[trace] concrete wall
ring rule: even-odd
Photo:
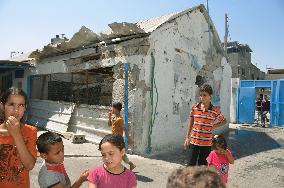
[[[215,90],[213,99],[213,103],[221,107],[227,119],[229,119],[230,103],[230,88],[231,69],[226,60],[220,52],[218,44],[211,33],[211,43],[209,43],[208,29],[208,25],[202,13],[198,11],[193,12],[182,16],[164,25],[153,32],[150,36],[150,48],[148,54],[145,58],[145,74],[143,80],[149,88],[150,86],[151,65],[155,62],[154,73],[157,89],[154,88],[154,97],[153,106],[158,109],[152,113],[150,91],[146,90],[145,102],[146,108],[141,108],[143,111],[143,123],[139,124],[143,126],[142,131],[143,133],[138,139],[143,141],[136,143],[136,152],[143,153],[151,147],[153,153],[180,148],[183,143],[187,124],[189,120],[188,116],[191,106],[195,102],[198,87],[195,83],[198,75],[202,77],[205,82],[211,84]],[[152,117],[155,121],[151,130],[149,119]],[[134,134],[142,130],[135,130],[137,127],[141,127],[134,124]]]
[[[266,74],[265,77],[266,80],[271,80],[284,79],[284,74]]]
[[[150,34],[149,38],[135,39],[121,43],[112,47],[106,47],[116,51],[117,56],[100,60],[81,62],[80,55],[92,52],[84,50],[61,56],[48,58],[38,64],[38,69],[35,74],[43,74],[73,72],[104,67],[113,67],[114,76],[113,93],[112,102],[119,101],[124,103],[124,81],[125,77],[123,69],[123,63],[129,63],[129,114],[130,132],[134,138],[135,143],[133,149],[135,153],[145,154],[145,150],[154,153],[180,148],[183,143],[187,124],[189,120],[188,115],[191,109],[192,104],[195,103],[199,96],[198,87],[204,83],[211,84],[214,90],[213,101],[214,105],[220,106],[227,119],[229,119],[230,110],[231,68],[222,54],[223,51],[219,40],[214,33],[208,34],[208,23],[203,14],[198,9],[189,13],[183,15],[163,25]],[[88,140],[97,142],[106,134],[111,131],[107,126],[107,113],[110,107],[83,105],[73,107],[69,121],[68,130],[73,132],[86,134]],[[218,132],[223,131],[228,128],[227,126],[216,131]],[[123,53],[120,54],[121,49],[123,49]]]
[[[238,78],[232,78],[231,81],[231,97],[230,114],[230,122],[233,123],[237,123],[237,104],[238,106],[237,101],[238,93],[239,83],[240,79]]]
[[[110,107],[99,106],[91,105],[80,105],[75,107],[74,111],[72,112],[72,116],[70,120],[69,125],[68,131],[72,132],[86,135],[86,139],[92,142],[96,143],[100,143],[101,139],[107,134],[111,134],[111,129],[108,125],[108,112],[110,111]]]
[[[59,102],[55,101],[43,100],[32,99],[30,103],[28,114],[28,122],[35,126],[43,128],[61,133],[65,133],[67,131],[72,112],[74,111],[75,104],[71,103]]]

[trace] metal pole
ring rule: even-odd
[[[124,123],[125,129],[128,133],[129,132],[128,119],[129,118],[128,115],[128,75],[129,65],[126,61],[124,64],[125,81],[124,90]],[[128,147],[128,139],[129,138],[125,137],[125,147],[127,153]]]
[[[225,16],[225,29],[224,44],[224,49],[226,53],[227,51],[227,45],[228,31],[228,24],[227,26],[228,22],[228,17],[226,13]]]

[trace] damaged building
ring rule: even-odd
[[[123,114],[129,126],[130,132],[134,140],[132,151],[139,154],[154,153],[180,148],[184,140],[187,124],[189,119],[188,114],[191,109],[191,105],[198,99],[198,87],[205,83],[211,84],[214,90],[213,103],[221,108],[225,115],[229,120],[231,67],[227,62],[226,56],[216,30],[204,6],[200,5],[187,10],[135,23],[113,23],[109,25],[110,31],[97,34],[84,27],[69,40],[64,40],[60,43],[54,43],[46,46],[41,50],[34,51],[30,56],[37,59],[36,69],[29,72],[31,103],[30,101],[29,121],[36,126],[46,128],[61,133],[71,132],[77,134],[84,134],[87,140],[98,143],[103,136],[111,132],[107,124],[108,120],[108,113],[112,102],[122,102],[124,106]],[[223,127],[216,131],[224,131],[227,127]]]
[[[259,69],[256,65],[252,64],[251,57],[251,52],[253,52],[249,46],[250,45],[244,44],[240,44],[239,42],[235,41],[233,42],[229,42],[227,46],[228,61],[231,66],[232,70],[232,78],[238,78],[241,80],[264,80],[265,78],[265,73]]]
[[[26,91],[28,91],[28,83],[27,79],[23,79],[29,76],[32,69],[34,69],[35,63],[35,59],[31,58],[29,58],[30,53],[26,53],[12,52],[11,54],[11,58],[7,60],[0,60],[0,88],[1,92],[6,90],[12,86],[20,88]]]

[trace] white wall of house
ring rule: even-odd
[[[110,67],[114,66],[113,102],[117,101],[124,102],[124,78],[123,63],[129,63],[129,122],[131,126],[131,132],[135,140],[134,151],[136,153],[144,154],[148,147],[152,147],[152,153],[156,153],[168,150],[173,150],[181,147],[184,140],[186,128],[189,120],[188,115],[192,105],[198,97],[198,86],[195,84],[197,75],[202,76],[207,82],[212,85],[214,90],[213,103],[220,107],[227,119],[229,119],[230,112],[231,88],[231,77],[232,73],[231,68],[222,54],[222,49],[220,49],[220,42],[212,32],[209,43],[208,24],[203,14],[199,10],[194,10],[164,24],[150,34],[149,38],[150,48],[147,55],[132,55],[112,58],[94,62],[89,62],[79,63],[73,66],[67,65],[71,58],[78,58],[81,54],[92,53],[88,50],[83,50],[60,56],[48,58],[37,64],[37,70],[33,74],[40,74],[63,73],[87,69],[93,69],[101,67]],[[97,143],[105,134],[110,133],[110,129],[107,125],[107,113],[110,107],[83,105],[75,106],[71,113],[68,130],[78,133],[82,133],[86,134],[86,138]],[[153,78],[155,79],[156,85],[153,90],[153,109],[157,109],[154,114],[152,108],[150,93],[151,87],[151,74],[154,62],[155,64]],[[150,123],[150,118],[155,119],[151,132]],[[229,127],[227,126],[217,130],[217,132],[223,131]],[[51,113],[59,114],[60,112],[55,111]]]
[[[208,24],[201,12],[197,11],[193,11],[167,23],[157,29],[150,36],[150,48],[148,56],[144,58],[145,62],[145,76],[141,80],[146,80],[147,86],[150,86],[149,80],[151,61],[155,60],[155,66],[154,75],[157,86],[157,92],[154,92],[154,105],[156,105],[156,97],[158,94],[157,109],[155,116],[155,121],[150,135],[151,141],[151,146],[148,137],[149,127],[149,119],[151,116],[150,92],[148,90],[145,98],[146,106],[143,110],[143,129],[142,142],[136,144],[136,152],[143,153],[150,146],[153,153],[180,148],[184,140],[187,124],[189,120],[188,115],[192,105],[198,97],[197,86],[195,82],[197,75],[202,75],[215,91],[214,95],[213,102],[220,107],[227,119],[229,119],[230,105],[230,80],[232,72],[230,66],[224,57],[218,50],[218,44],[214,43],[214,37],[211,33],[211,46],[209,42],[208,29]],[[227,126],[216,132],[219,132],[229,128]],[[154,53],[152,59],[150,53]]]
[[[61,133],[63,133],[67,132],[69,125],[69,123],[70,119],[75,107],[75,103],[68,103],[60,101],[40,100],[34,99],[30,101],[30,106],[28,116],[28,122],[38,127],[44,128]]]
[[[240,79],[238,78],[232,78],[231,81],[231,97],[230,114],[230,122],[233,123],[237,123],[237,105],[238,105],[237,103],[238,91]]]

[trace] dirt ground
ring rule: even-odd
[[[230,131],[224,136],[227,136],[229,146],[235,158],[235,163],[230,166],[229,177],[229,182],[227,187],[232,188],[284,188],[284,129],[276,128],[263,128],[247,126],[234,125],[230,125]],[[146,158],[129,154],[129,158],[138,166],[134,171],[136,174],[139,188],[162,188],[166,187],[167,178],[173,170],[183,166],[185,164],[188,152],[181,150],[164,153]],[[102,164],[100,152],[97,149],[97,145],[89,143],[79,144],[73,144],[68,140],[64,139],[65,149],[65,165],[67,172],[73,182],[83,170]],[[37,176],[42,160],[38,158],[35,169],[31,173],[31,187],[38,187]],[[86,183],[81,187],[87,187]]]

